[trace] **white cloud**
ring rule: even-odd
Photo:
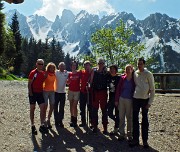
[[[61,16],[63,10],[66,9],[70,10],[75,14],[79,13],[81,10],[85,10],[90,13],[93,14],[98,14],[98,15],[103,12],[104,13],[110,14],[116,11],[112,8],[112,6],[106,1],[108,0],[42,0],[43,4],[41,8],[35,12],[35,14],[42,15],[48,18],[48,19],[53,21],[57,14]]]

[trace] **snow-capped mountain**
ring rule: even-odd
[[[86,53],[90,52],[91,43],[90,42],[91,34],[100,28],[105,27],[110,27],[115,28],[121,18],[127,26],[133,29],[134,33],[132,39],[133,40],[145,44],[146,48],[146,53],[156,58],[157,61],[159,61],[158,64],[154,64],[154,67],[156,67],[157,71],[168,72],[180,72],[180,21],[165,14],[156,13],[149,16],[143,20],[139,20],[134,17],[133,14],[124,12],[113,14],[99,18],[99,16],[90,14],[88,12],[81,10],[76,16],[69,10],[64,10],[61,17],[57,15],[54,22],[48,21],[45,17],[36,15],[32,15],[27,17],[20,13],[16,10],[12,10],[6,13],[6,19],[7,23],[9,23],[15,11],[17,12],[18,18],[20,24],[20,28],[22,36],[29,38],[32,36],[36,39],[42,39],[44,42],[46,37],[51,38],[54,36],[57,40],[61,42],[64,51],[69,53],[74,56],[81,53]]]

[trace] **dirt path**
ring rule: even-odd
[[[27,95],[27,82],[9,81],[0,81],[0,146],[0,152],[31,152],[35,151],[42,152],[64,152],[68,151],[87,152],[93,151],[94,152],[127,152],[135,151],[133,152],[142,151],[153,151],[167,152],[180,151],[180,95],[156,95],[154,103],[151,108],[149,114],[150,123],[149,138],[149,143],[151,147],[149,150],[144,150],[142,146],[135,148],[129,148],[128,143],[125,141],[121,142],[117,141],[117,137],[106,135],[108,136],[102,135],[101,130],[102,126],[100,121],[99,126],[100,132],[96,135],[91,133],[87,134],[85,128],[78,127],[75,129],[69,127],[69,122],[70,118],[69,111],[69,101],[66,102],[64,124],[65,122],[65,128],[55,128],[54,121],[52,121],[53,127],[49,134],[46,136],[42,136],[39,131],[37,136],[32,136],[31,133],[29,115],[29,105]],[[36,111],[36,115],[35,119],[36,123],[36,127],[39,128],[39,110],[37,107]],[[114,123],[110,120],[109,123],[108,129],[110,132],[113,128]],[[79,124],[81,122],[78,120]]]

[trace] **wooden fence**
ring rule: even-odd
[[[180,93],[180,73],[153,73],[156,85],[156,93]]]

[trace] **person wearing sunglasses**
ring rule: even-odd
[[[43,95],[43,83],[45,79],[45,72],[43,71],[44,65],[44,60],[42,59],[38,59],[36,63],[36,68],[31,71],[28,78],[28,92],[29,96],[30,110],[30,117],[32,133],[33,135],[37,135],[37,131],[34,122],[34,114],[36,105],[36,101],[39,106],[40,110],[40,119],[41,125],[39,129],[40,132],[44,134],[48,133],[48,129],[46,128],[44,124],[45,120],[45,103]]]

